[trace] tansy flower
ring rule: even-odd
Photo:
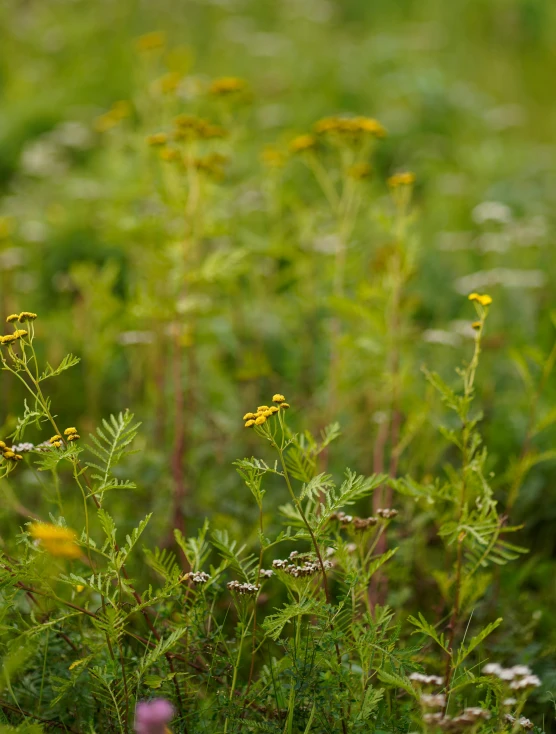
[[[257,410],[257,414],[258,413],[265,411],[269,409],[269,406],[264,405],[262,406],[258,406]]]
[[[281,394],[274,394],[272,398],[272,401],[277,403],[281,403],[285,401],[285,396]]]
[[[61,436],[58,434],[56,434],[49,439],[50,443],[54,443],[59,441],[61,440]]]
[[[16,339],[21,338],[28,335],[28,331],[24,329],[19,329],[15,331],[13,335]]]
[[[75,434],[77,433],[77,429],[74,427],[69,427],[64,430],[64,435],[68,436],[71,434]]]
[[[16,453],[9,449],[3,452],[3,457],[6,459],[15,459]]]
[[[471,325],[473,329],[480,329],[481,325],[481,321],[474,321]]]
[[[78,440],[80,437],[80,435],[76,433],[72,433],[74,434],[70,434],[67,438],[68,442],[72,442]]]
[[[283,402],[279,407],[284,409],[288,409],[290,406],[287,402]]]
[[[415,181],[415,174],[411,172],[401,172],[395,174],[388,178],[387,183],[392,188],[396,188],[402,186],[408,186],[412,185]]]
[[[6,322],[9,323],[11,323],[19,320],[19,314],[11,314],[6,318]]]
[[[292,153],[297,153],[304,152],[308,150],[312,149],[316,147],[317,141],[315,137],[309,134],[305,134],[296,137],[291,141],[289,146]]]
[[[166,133],[161,132],[155,133],[147,136],[146,141],[148,145],[153,146],[161,146],[167,144],[168,137]]]
[[[271,406],[268,412],[271,414],[273,414],[279,411],[279,407],[277,406]]]
[[[264,415],[260,415],[254,420],[255,425],[261,425],[265,423],[267,419],[266,418]]]
[[[5,442],[0,440],[0,449],[2,449],[6,448],[6,446]]]
[[[213,80],[209,87],[209,93],[215,95],[227,95],[244,91],[248,85],[245,80],[235,77],[223,77],[218,79]]]
[[[247,412],[243,417],[243,421],[256,418],[256,414],[251,412]]]
[[[68,558],[77,558],[82,554],[75,542],[76,538],[76,534],[72,529],[45,523],[31,523],[30,530],[32,537],[39,541],[41,546],[49,553],[54,556]]]
[[[36,313],[23,311],[19,314],[18,319],[21,323],[28,321],[32,321],[36,319],[37,318],[37,314]]]
[[[492,298],[490,295],[486,294],[471,293],[468,297],[469,300],[480,303],[483,306],[489,306],[492,302]]]
[[[18,340],[15,334],[9,334],[9,335],[5,335],[1,337],[1,341],[0,343],[5,344],[10,344]]]
[[[244,425],[246,426],[244,427],[250,427],[254,425],[255,425],[256,420],[250,419],[246,421]]]

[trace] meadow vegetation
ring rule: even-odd
[[[50,0],[40,3],[9,0],[0,9],[5,42],[0,53],[0,317],[0,732],[274,733],[555,732],[555,570],[556,311],[554,304],[554,122],[550,93],[556,9],[549,1],[457,2],[458,12],[434,1],[289,0],[271,5],[247,0],[169,2]]]

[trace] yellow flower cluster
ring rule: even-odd
[[[224,77],[213,80],[211,83],[208,90],[209,94],[219,96],[223,96],[240,93],[246,91],[247,87],[246,81],[240,78],[234,77]]]
[[[374,118],[359,116],[350,118],[333,116],[321,119],[314,126],[314,130],[317,134],[326,135],[332,135],[346,137],[353,139],[359,139],[367,135],[371,135],[377,138],[384,138],[386,135],[386,129]]]
[[[388,185],[392,188],[397,188],[403,186],[410,186],[414,184],[415,180],[415,174],[411,172],[400,172],[393,175],[387,179]]]
[[[263,405],[258,407],[256,413],[250,412],[246,413],[243,417],[245,427],[259,426],[265,423],[267,419],[278,413],[280,409],[286,409],[290,407],[282,394],[275,394],[271,400],[278,405],[269,406]]]
[[[486,294],[479,294],[474,292],[469,295],[468,298],[471,301],[476,302],[485,307],[491,304],[493,299],[490,295]]]
[[[72,442],[80,438],[80,436],[77,431],[78,430],[74,427],[69,427],[64,430],[64,436],[66,436],[68,442]]]
[[[204,119],[193,115],[183,114],[176,117],[174,120],[175,129],[173,135],[176,140],[211,139],[218,138],[222,138],[226,136],[226,132],[223,128]]]
[[[101,133],[105,132],[118,125],[120,121],[131,115],[132,109],[130,102],[121,99],[113,104],[110,110],[96,118],[94,125],[96,130]]]
[[[22,455],[16,453],[7,446],[5,442],[0,440],[0,450],[4,459],[15,462],[20,461],[24,458]]]
[[[317,142],[316,138],[312,135],[308,134],[304,134],[294,138],[290,143],[289,148],[292,153],[300,153],[308,151],[313,149],[317,146]]]
[[[76,537],[76,533],[72,530],[63,527],[45,523],[31,523],[30,530],[32,537],[40,542],[47,552],[54,556],[68,558],[78,558],[81,554],[79,547],[75,543]]]

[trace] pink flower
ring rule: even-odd
[[[165,732],[167,723],[171,720],[174,714],[174,709],[171,703],[164,699],[155,699],[151,701],[138,703],[136,707],[135,726],[135,731],[139,734],[164,734]]]

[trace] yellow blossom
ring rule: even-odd
[[[227,95],[244,91],[247,87],[247,84],[245,80],[235,77],[222,77],[212,81],[209,87],[209,93],[215,95]]]
[[[28,321],[32,321],[36,319],[37,318],[37,314],[36,313],[23,311],[19,315],[18,320],[22,323]]]
[[[261,425],[265,423],[267,419],[266,418],[265,416],[261,414],[261,415],[258,416],[255,421],[254,420],[255,425]]]
[[[251,412],[247,412],[243,417],[243,421],[256,418],[256,414]]]
[[[415,174],[411,172],[399,172],[389,177],[387,181],[388,185],[392,188],[396,188],[402,186],[408,186],[412,185],[415,181]]]
[[[2,449],[6,448],[6,446],[5,442],[0,440],[0,449]]]
[[[291,406],[286,402],[285,402],[280,405],[280,408],[287,409]]]
[[[167,144],[168,137],[166,133],[161,132],[155,133],[147,136],[146,141],[148,145],[153,146],[161,146]]]
[[[85,588],[84,585],[78,584],[75,588],[78,593],[82,592],[84,589]]]
[[[62,446],[62,442],[60,441],[55,441],[50,443],[56,448],[60,448]]]
[[[47,523],[31,523],[30,530],[32,537],[39,541],[48,553],[54,556],[70,558],[76,558],[81,555],[80,548],[75,544],[76,537],[76,533],[71,529]]]
[[[164,47],[166,42],[166,36],[164,32],[158,31],[154,31],[141,36],[136,39],[136,49],[141,52],[146,52]]]
[[[274,414],[279,411],[279,407],[277,406],[271,406],[268,412],[272,414]]]
[[[24,337],[28,335],[28,331],[23,329],[19,329],[15,331],[13,335],[16,339]]]
[[[61,436],[58,434],[56,434],[49,439],[50,443],[53,443],[61,440]]]
[[[246,421],[244,425],[246,426],[244,427],[250,427],[254,425],[255,425],[256,420],[250,419]]]
[[[490,295],[486,294],[471,293],[468,297],[469,300],[480,303],[483,306],[489,306],[492,302],[492,298]]]
[[[76,433],[72,434],[70,434],[67,439],[70,442],[78,440],[80,437],[80,435]]]
[[[9,334],[9,335],[5,335],[1,337],[0,342],[2,344],[10,344],[18,340],[15,334]]]
[[[16,453],[9,449],[7,451],[6,449],[3,453],[4,458],[9,459],[15,459]]]
[[[316,147],[317,141],[315,137],[309,134],[306,134],[295,137],[290,143],[290,150],[294,153],[298,153],[307,151]]]
[[[263,405],[262,406],[258,406],[257,411],[258,413],[261,412],[265,411],[269,409],[269,406]]]
[[[272,398],[272,401],[277,403],[281,403],[285,401],[286,399],[284,395],[280,394],[274,394]]]
[[[6,322],[9,323],[19,320],[19,314],[11,314],[6,318]]]
[[[64,435],[68,436],[68,435],[77,433],[77,429],[74,427],[69,427],[64,430]]]
[[[475,329],[476,330],[481,328],[481,321],[474,321],[471,325],[473,329]]]

